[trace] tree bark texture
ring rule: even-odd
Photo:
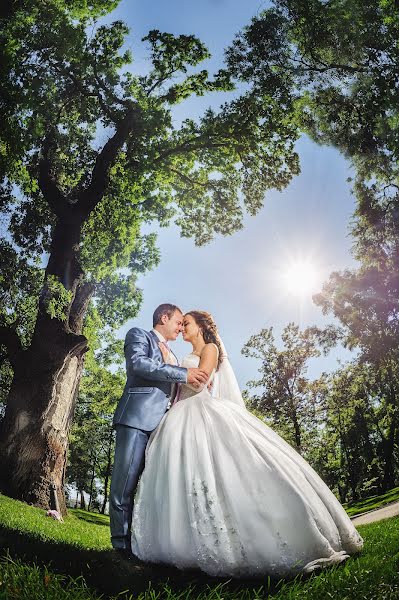
[[[1,491],[8,495],[47,509],[52,508],[51,497],[51,485],[55,484],[59,504],[62,514],[66,512],[64,488],[66,457],[68,446],[68,440],[78,388],[83,366],[83,354],[75,355],[67,351],[63,363],[57,368],[39,371],[34,378],[26,378],[23,373],[15,373],[7,404],[6,412],[1,429],[0,451],[2,458],[0,465],[0,483]],[[29,351],[26,355],[26,360],[30,360]]]
[[[62,513],[66,512],[64,486],[68,441],[87,345],[86,339],[81,333],[84,315],[93,292],[93,286],[79,286],[69,312],[75,326],[75,331],[70,330],[69,323],[53,319],[39,310],[35,330],[30,347],[21,352],[14,366],[14,376],[7,402],[5,415],[1,424],[0,451],[0,490],[5,494],[46,509],[51,508],[51,486],[55,485],[59,505]]]

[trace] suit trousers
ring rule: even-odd
[[[114,462],[111,483],[109,508],[111,535],[111,543],[114,548],[131,549],[131,525],[135,491],[141,474],[144,468],[145,451],[151,431],[146,431],[122,425],[116,425],[116,441]]]

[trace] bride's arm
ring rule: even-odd
[[[212,343],[207,343],[204,347],[201,353],[200,360],[199,368],[205,371],[210,375],[215,368],[216,370],[218,359],[218,349],[216,345]]]
[[[212,343],[209,343],[204,346],[201,353],[200,358],[199,368],[204,371],[208,374],[208,379],[217,366],[218,358],[218,349],[216,345]],[[200,391],[209,383],[207,382],[198,386],[187,384],[190,388],[197,391]]]

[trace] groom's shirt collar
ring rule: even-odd
[[[157,330],[153,328],[152,331],[158,338],[161,342],[166,342],[166,340],[162,334]]]

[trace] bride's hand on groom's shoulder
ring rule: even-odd
[[[202,369],[198,368],[187,368],[187,383],[192,385],[196,387],[199,387],[207,382],[209,375],[207,372]]]

